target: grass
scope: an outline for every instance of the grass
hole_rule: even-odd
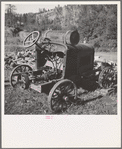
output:
[[[39,93],[35,91],[30,89],[26,90],[22,90],[19,88],[13,88],[9,86],[6,86],[5,89],[5,114],[26,114],[24,115],[31,114],[43,114],[41,115],[50,114],[54,114],[78,115],[84,114],[89,115],[94,115],[110,114],[114,115],[117,114],[117,96],[115,93],[113,96],[109,96],[107,95],[105,90],[98,89],[94,91],[90,92],[85,92],[79,95],[77,102],[73,103],[64,113],[53,113],[49,110],[47,98],[48,98],[46,94],[42,93]],[[79,92],[83,90],[81,87],[78,91],[80,91]]]
[[[62,113],[53,113],[49,110],[47,98],[49,96],[44,93],[39,93],[31,89],[23,90],[18,87],[14,88],[13,88],[9,85],[5,85],[5,95],[4,93],[5,101],[5,109],[4,113],[7,114],[20,114],[24,115],[33,114],[39,114],[43,115],[48,114],[46,115],[53,114],[58,114],[63,115],[61,114],[72,115],[102,115],[102,114],[106,115],[110,114],[114,115],[117,114],[117,95],[115,94],[111,96],[107,95],[107,90],[103,89],[101,89],[97,86],[93,89],[93,85],[92,80],[90,84],[90,82],[86,82],[83,87],[79,87],[78,92],[78,98],[76,102],[72,104],[71,105],[67,110]],[[11,70],[5,70],[5,80],[9,80]],[[89,92],[86,88],[86,86],[89,88]],[[93,90],[90,90],[91,87]],[[88,87],[88,85],[92,85]]]
[[[24,115],[33,114],[39,114],[43,115],[48,114],[46,115],[53,114],[58,114],[63,115],[61,114],[72,115],[109,115],[107,114],[113,115],[117,114],[117,94],[115,94],[111,96],[107,95],[107,90],[100,89],[99,87],[98,87],[93,90],[89,91],[80,87],[78,90],[78,98],[76,102],[70,105],[70,106],[67,110],[62,113],[53,113],[49,110],[47,98],[47,95],[43,93],[39,93],[35,91],[30,89],[26,90],[20,90],[20,88],[13,88],[9,85],[5,85],[5,90],[4,95],[5,99],[4,101],[5,105],[5,109],[4,113],[8,115],[10,114],[14,115],[15,114],[20,114]],[[14,39],[11,39],[8,46],[5,46],[5,53],[11,54],[12,52],[15,53],[19,51],[24,50],[20,47],[16,46],[16,41],[14,42]],[[5,80],[9,80],[10,77],[11,69],[9,70],[5,69]],[[113,52],[113,56],[111,56],[112,60],[114,58],[116,61],[116,56]],[[105,52],[102,56],[104,56],[103,57],[107,55]],[[109,53],[107,58],[110,58]],[[88,84],[87,83],[86,81],[86,87]],[[90,87],[93,88],[93,86]]]

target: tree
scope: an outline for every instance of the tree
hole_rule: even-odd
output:
[[[27,21],[27,14],[23,14],[23,21],[26,25]]]
[[[43,11],[40,7],[39,9],[39,13],[42,13]]]
[[[6,10],[5,8],[6,13],[10,14],[14,14],[16,9],[15,5],[10,4],[6,4]]]
[[[6,14],[6,18],[5,18],[8,23],[8,20],[11,20],[10,25],[9,23],[10,26],[15,24],[15,12],[16,8],[15,5],[7,4],[6,5],[6,9],[5,10]]]

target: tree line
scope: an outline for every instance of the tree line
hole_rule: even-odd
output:
[[[8,9],[6,11],[6,16],[5,20],[7,25],[7,20],[11,19],[12,20],[11,24],[16,25],[14,24],[18,25],[17,22],[19,22],[22,27],[27,30],[30,31],[37,30],[41,31],[49,29],[56,30],[64,30],[77,29],[80,34],[81,40],[82,42],[84,38],[87,39],[87,42],[94,44],[95,48],[105,47],[109,47],[109,50],[116,50],[117,46],[117,5],[110,5],[67,5],[63,7],[59,7],[61,6],[59,5],[53,9],[53,10],[55,17],[51,20],[50,17],[47,12],[51,11],[50,10],[40,9],[38,14],[33,13],[19,14],[14,13],[15,7],[9,5]],[[40,21],[38,22],[36,18],[37,15],[41,16],[40,17]]]

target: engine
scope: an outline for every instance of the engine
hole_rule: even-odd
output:
[[[46,51],[42,51],[44,52],[40,54],[41,57],[40,58],[42,63],[41,64],[39,63],[37,63],[38,70],[33,72],[34,80],[35,81],[40,81],[44,83],[45,82],[47,82],[54,79],[60,79],[62,77],[63,67],[63,53],[59,52],[54,52],[56,53]],[[41,65],[44,64],[43,66]],[[37,61],[39,62],[39,60]]]

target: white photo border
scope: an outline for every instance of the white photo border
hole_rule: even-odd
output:
[[[118,111],[117,115],[76,115],[78,116],[72,115],[54,115],[52,120],[46,119],[44,115],[5,115],[4,112],[4,17],[4,8],[5,4],[9,3],[13,4],[18,3],[27,3],[31,4],[38,3],[47,3],[48,6],[51,1],[39,2],[38,1],[34,2],[26,1],[28,2],[18,1],[8,1],[4,2],[1,2],[1,59],[1,94],[2,100],[1,104],[2,108],[2,148],[37,148],[50,147],[48,148],[55,147],[76,147],[80,148],[89,147],[121,147],[121,49],[121,13],[120,15],[121,9],[120,1],[77,1],[73,2],[67,1],[58,1],[53,3],[87,4],[117,4],[118,12],[118,18],[117,23],[118,31],[117,42],[118,48],[117,52],[118,62],[117,61],[118,67],[118,94],[117,92],[118,98]]]

